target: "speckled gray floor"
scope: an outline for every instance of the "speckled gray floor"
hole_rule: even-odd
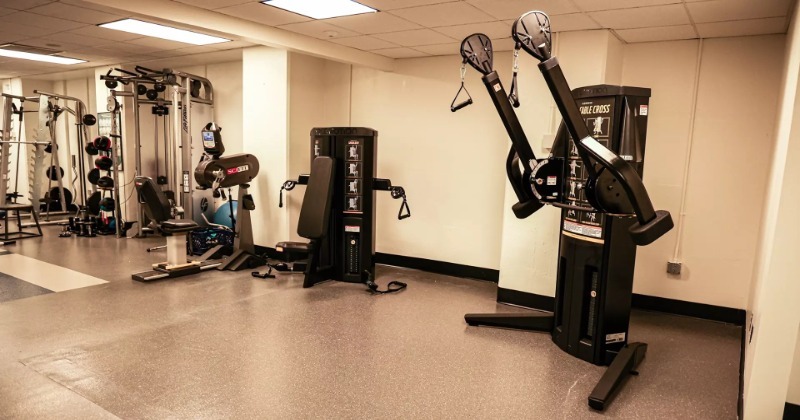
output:
[[[409,283],[409,289],[397,295],[370,296],[360,285],[329,283],[302,290],[300,275],[281,276],[276,280],[253,279],[246,273],[213,272],[191,277],[146,284],[131,281],[129,275],[161,257],[143,251],[160,239],[136,240],[57,238],[54,230],[48,229],[45,239],[27,239],[8,249],[111,281],[107,284],[0,303],[0,418],[440,418],[589,418],[602,416],[588,409],[585,399],[604,370],[561,352],[544,334],[465,326],[463,313],[520,310],[495,304],[495,284],[390,267],[378,268],[380,284],[395,278]],[[634,312],[630,339],[650,343],[647,359],[604,415],[613,418],[676,418],[731,419],[736,417],[740,332],[739,327],[655,313]]]

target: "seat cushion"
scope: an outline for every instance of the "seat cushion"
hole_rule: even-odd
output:
[[[309,243],[302,242],[298,242],[284,241],[276,244],[276,251],[281,252],[306,253],[310,252],[309,251]]]
[[[172,234],[177,233],[188,232],[193,230],[199,228],[198,224],[192,220],[186,219],[172,219],[161,222],[159,226],[161,231],[167,234]]]

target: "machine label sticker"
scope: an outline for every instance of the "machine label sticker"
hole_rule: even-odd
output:
[[[648,114],[648,105],[640,105],[639,110],[639,112],[640,116],[647,116]]]
[[[495,92],[500,92],[502,88],[502,86],[498,83],[493,85],[493,88]]]
[[[189,193],[191,192],[189,186],[190,184],[189,171],[184,171],[183,174],[183,193]]]
[[[602,228],[599,226],[590,226],[570,221],[567,218],[564,222],[563,230],[574,233],[580,235],[587,236],[595,238],[602,238]],[[568,217],[569,219],[569,212],[573,212],[573,210],[568,210]]]
[[[360,226],[345,225],[345,232],[352,233],[360,233]]]
[[[227,169],[226,172],[227,175],[230,175],[242,172],[247,172],[245,171],[249,170],[249,165],[244,165],[236,167]]]
[[[557,176],[548,176],[547,179],[547,185],[549,186],[553,186],[557,185]]]
[[[626,338],[626,333],[622,332],[624,333],[620,333],[608,334],[606,336],[606,344],[615,343],[625,342]]]
[[[361,201],[361,197],[356,195],[347,195],[345,198],[345,212],[358,213],[362,212]]]
[[[348,141],[347,147],[346,160],[351,161],[361,161],[361,146],[359,141],[355,140]]]

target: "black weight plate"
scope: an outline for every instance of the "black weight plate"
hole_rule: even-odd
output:
[[[95,159],[95,164],[97,169],[108,171],[112,169],[113,163],[112,159],[110,157],[106,156],[99,156],[99,157]]]
[[[52,166],[46,169],[46,174],[49,179],[55,181],[58,179],[58,175],[56,171],[56,166]],[[64,169],[59,167],[60,171],[60,175],[63,180],[64,174],[65,174]]]
[[[50,199],[60,202],[60,193],[58,187],[54,187],[50,190],[49,195]],[[73,203],[73,196],[72,192],[68,189],[64,187],[64,192],[66,204],[69,205]],[[60,208],[60,204],[53,206]]]
[[[87,175],[88,180],[91,184],[96,185],[97,185],[100,178],[101,177],[100,170],[96,168],[94,168],[89,171]]]
[[[102,199],[101,193],[99,191],[93,193],[87,200],[87,206],[89,213],[94,215],[98,215],[100,211],[100,202]]]

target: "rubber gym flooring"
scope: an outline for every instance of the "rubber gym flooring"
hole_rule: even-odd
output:
[[[378,282],[400,279],[410,286],[398,295],[372,296],[359,284],[328,283],[303,290],[301,275],[279,275],[279,279],[255,279],[246,272],[216,272],[146,284],[132,281],[129,276],[164,256],[144,251],[163,239],[57,238],[57,228],[46,228],[45,238],[26,239],[6,248],[12,252],[102,279],[108,283],[0,302],[0,418],[133,418],[593,418],[602,416],[589,409],[585,400],[604,369],[563,354],[544,334],[465,326],[463,313],[522,310],[495,303],[495,284],[392,267],[378,267]],[[740,327],[690,318],[637,311],[633,313],[630,339],[651,345],[638,377],[631,378],[604,416],[612,418],[675,418],[736,419],[741,331]],[[17,275],[0,277],[0,282],[21,281]]]

